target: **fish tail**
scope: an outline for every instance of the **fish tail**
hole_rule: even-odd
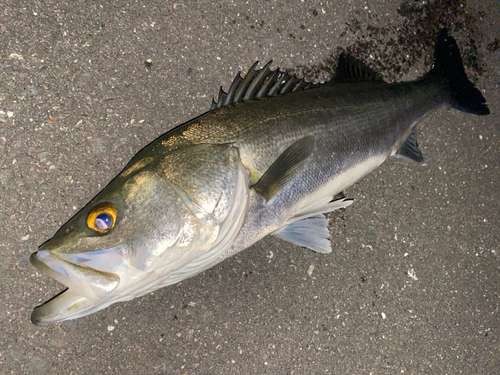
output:
[[[461,56],[456,42],[454,38],[448,35],[446,29],[442,29],[436,41],[434,53],[434,62],[433,67],[425,78],[436,81],[443,85],[445,91],[448,97],[448,104],[454,108],[465,112],[480,115],[486,115],[490,113],[485,99],[481,93],[467,77],[464,68]]]

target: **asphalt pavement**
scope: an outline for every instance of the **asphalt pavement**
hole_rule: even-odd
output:
[[[500,13],[498,1],[471,2],[327,1],[122,1],[3,1],[0,7],[0,303],[0,373],[25,374],[500,374],[500,146],[500,56],[499,45]],[[35,270],[28,257],[115,176],[138,150],[170,129],[208,110],[221,85],[227,89],[236,73],[248,69],[254,61],[268,62],[316,81],[328,78],[341,51],[349,51],[391,81],[412,80],[424,74],[430,67],[433,42],[441,26],[446,26],[461,48],[467,73],[487,99],[491,115],[480,117],[444,108],[426,117],[419,126],[419,141],[426,163],[423,167],[394,158],[344,192],[356,202],[345,210],[329,215],[333,253],[319,254],[270,237],[200,275],[126,303],[117,304],[87,317],[46,327],[33,326],[29,319],[32,309],[62,290],[62,285]]]

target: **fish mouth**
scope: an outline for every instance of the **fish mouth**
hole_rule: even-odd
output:
[[[110,295],[120,284],[120,278],[116,273],[108,272],[117,268],[109,266],[113,263],[113,256],[117,252],[109,250],[76,254],[62,254],[54,251],[40,250],[31,255],[30,261],[38,270],[65,285],[66,289],[41,305],[37,306],[33,311],[31,317],[32,323],[36,325],[45,325],[84,316],[101,309],[111,304]],[[91,267],[102,264],[101,269]]]

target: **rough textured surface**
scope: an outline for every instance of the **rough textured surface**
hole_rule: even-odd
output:
[[[117,373],[121,374],[318,373],[352,374],[365,373],[500,373],[499,261],[500,192],[499,109],[500,56],[498,51],[499,7],[495,1],[410,3],[353,1],[347,2],[271,1],[108,2],[17,1],[5,0],[0,8],[0,246],[1,333],[0,364],[3,373]],[[413,79],[429,69],[431,47],[438,27],[445,23],[464,53],[468,73],[487,98],[492,115],[479,117],[442,109],[427,118],[419,128],[420,143],[427,165],[422,167],[394,159],[345,192],[357,200],[348,209],[331,217],[333,252],[323,256],[271,237],[197,277],[128,303],[116,305],[91,316],[49,327],[35,327],[28,321],[32,308],[60,290],[62,286],[38,273],[28,262],[29,255],[120,171],[135,152],[157,136],[208,109],[221,84],[227,89],[237,71],[247,69],[257,58],[316,79],[326,79],[341,48],[359,56],[388,79]]]

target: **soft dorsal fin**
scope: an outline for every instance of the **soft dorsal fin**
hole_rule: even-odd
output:
[[[268,201],[290,181],[306,160],[313,151],[314,147],[314,141],[311,136],[307,136],[298,140],[292,144],[281,154],[278,157],[252,188],[259,194],[261,195]]]
[[[362,62],[350,55],[343,52],[339,57],[339,61],[334,75],[331,82],[350,82],[373,81],[383,81],[380,75],[367,66]]]
[[[246,101],[254,99],[260,99],[267,96],[283,95],[292,92],[300,91],[312,88],[316,86],[312,83],[298,78],[294,75],[291,75],[278,69],[274,70],[270,70],[271,60],[261,69],[255,70],[258,61],[254,63],[245,76],[241,78],[241,72],[238,72],[227,93],[221,87],[219,93],[217,103],[213,99],[211,110],[219,108],[242,101]]]

